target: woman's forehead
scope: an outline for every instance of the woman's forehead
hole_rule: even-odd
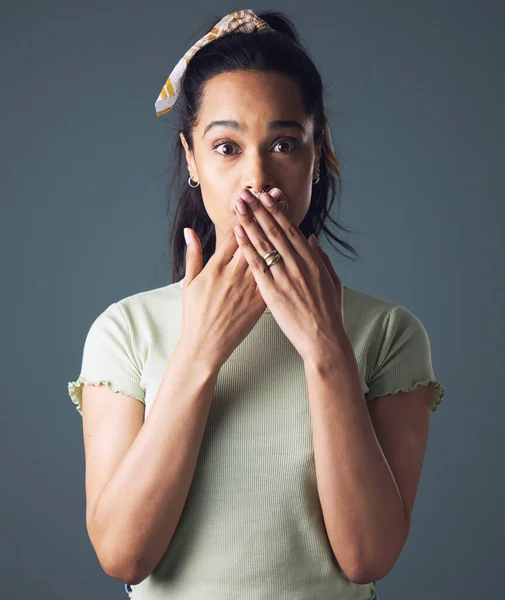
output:
[[[236,121],[228,125],[239,131],[246,132],[248,128],[257,126],[274,128],[279,126],[274,123],[284,121],[298,124],[300,129],[308,129],[308,118],[306,114],[300,89],[297,81],[280,73],[239,71],[221,74],[211,79],[205,84],[200,111],[200,126],[204,129],[208,129],[212,121]]]

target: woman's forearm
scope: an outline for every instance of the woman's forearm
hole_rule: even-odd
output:
[[[152,572],[165,553],[180,519],[193,477],[217,380],[219,369],[202,355],[197,353],[181,340],[174,350],[149,413],[140,431],[98,499],[92,525],[98,534],[102,556],[107,557],[107,572],[113,577],[132,584],[140,582]]]
[[[359,373],[350,341],[342,339],[335,346],[315,353],[315,358],[305,364],[309,398],[318,489],[328,536],[336,557],[348,577],[357,583],[364,583],[384,577],[405,544],[408,528],[401,496],[395,479],[376,436],[361,388]]]

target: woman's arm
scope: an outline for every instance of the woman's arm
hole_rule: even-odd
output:
[[[179,521],[193,477],[207,421],[219,370],[204,354],[185,344],[181,337],[171,357],[150,411],[139,433],[98,498],[88,529],[92,531],[102,556],[107,557],[107,573],[112,577],[131,584],[138,584],[153,571],[167,549]]]
[[[337,346],[315,349],[313,357],[305,362],[314,448],[317,484],[329,540],[336,558],[349,579],[360,585],[385,577],[400,554],[408,536],[408,522],[398,485],[377,438],[361,388],[359,372],[351,344],[346,336],[342,336]]]

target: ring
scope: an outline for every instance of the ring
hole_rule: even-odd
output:
[[[277,250],[273,250],[273,251],[269,253],[262,257],[265,261],[268,268],[269,268],[278,262],[281,258],[281,257]],[[272,256],[273,257],[270,262],[266,262],[266,259],[267,259]]]

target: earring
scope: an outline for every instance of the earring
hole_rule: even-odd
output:
[[[199,186],[201,184],[198,182],[196,182],[196,185],[192,185],[191,182],[191,176],[189,176],[188,181],[189,186],[193,188],[195,188]]]
[[[318,179],[312,182],[313,184],[314,185],[318,183],[320,179],[319,175],[317,178]]]

